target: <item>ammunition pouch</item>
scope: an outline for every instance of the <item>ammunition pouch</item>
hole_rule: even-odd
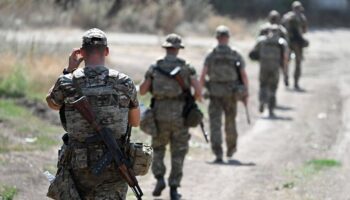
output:
[[[185,120],[185,126],[188,127],[195,127],[199,125],[202,121],[204,116],[202,112],[199,108],[192,96],[191,96],[187,98],[192,98],[189,100],[187,100],[184,108],[183,113]],[[191,95],[190,93],[189,95]]]
[[[140,129],[147,134],[152,136],[156,136],[158,131],[157,130],[156,122],[153,110],[151,109],[153,108],[148,108],[143,114],[142,112],[140,124]]]
[[[131,162],[132,168],[136,176],[141,176],[146,175],[149,170],[150,167],[153,160],[153,151],[152,147],[141,143],[130,143],[127,151],[127,155],[128,155]]]

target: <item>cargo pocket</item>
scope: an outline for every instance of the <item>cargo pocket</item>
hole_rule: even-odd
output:
[[[73,169],[86,169],[88,167],[87,150],[86,148],[81,148],[83,149],[74,149],[73,153],[72,164]]]

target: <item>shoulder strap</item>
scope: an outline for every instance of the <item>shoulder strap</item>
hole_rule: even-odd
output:
[[[179,75],[180,69],[176,74],[172,75],[171,72],[169,73],[157,66],[158,67],[156,67],[153,69],[168,77],[172,79],[175,79],[178,83],[182,89],[184,91],[188,90],[185,85],[184,81],[180,75],[180,73]]]

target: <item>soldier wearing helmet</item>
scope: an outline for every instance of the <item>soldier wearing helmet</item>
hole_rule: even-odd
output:
[[[237,133],[235,120],[237,111],[237,101],[241,100],[247,103],[248,97],[248,80],[245,69],[245,63],[241,54],[236,50],[229,46],[230,32],[228,27],[222,25],[217,27],[216,32],[216,38],[219,44],[214,48],[212,49],[205,59],[200,81],[202,88],[205,84],[210,98],[209,108],[210,128],[211,147],[216,158],[214,162],[219,163],[223,163],[222,132],[221,134],[222,114],[223,112],[225,115],[225,121],[226,143],[227,148],[226,153],[227,158],[231,158],[236,151],[238,134]]]
[[[280,68],[285,69],[287,65],[289,53],[287,41],[279,35],[279,29],[278,25],[271,25],[270,29],[268,30],[267,34],[259,37],[255,46],[250,55],[256,54],[260,63],[259,80],[259,101],[260,103],[259,110],[262,114],[264,111],[265,106],[267,106],[269,111],[269,115],[271,118],[275,117],[274,109],[276,105],[276,94],[278,86],[279,78],[279,72]]]
[[[288,32],[288,40],[290,45],[291,53],[292,51],[295,55],[295,62],[296,60],[294,75],[294,85],[295,89],[299,90],[300,89],[299,82],[301,76],[302,70],[301,61],[302,63],[303,55],[303,48],[307,47],[310,43],[305,39],[303,35],[307,32],[307,20],[304,14],[303,15],[304,9],[304,8],[300,1],[294,1],[292,4],[292,11],[289,12],[284,15],[282,20],[282,24],[284,25]]]
[[[279,35],[284,38],[287,39],[287,35],[288,35],[287,31],[281,24],[281,17],[279,12],[275,10],[273,10],[269,13],[268,18],[268,22],[264,24],[261,26],[259,35],[266,35],[268,32],[272,24],[273,25],[278,25],[279,31]]]
[[[120,148],[125,149],[128,144],[126,135],[128,126],[138,126],[140,119],[140,114],[136,90],[133,82],[128,76],[117,71],[106,67],[105,60],[109,53],[109,49],[107,45],[107,38],[104,32],[95,28],[85,32],[82,38],[82,47],[73,50],[69,58],[68,66],[51,89],[46,99],[49,107],[55,110],[60,110],[63,117],[62,124],[67,132],[62,139],[64,140],[64,144],[59,152],[58,170],[55,179],[49,189],[48,196],[56,200],[71,199],[77,200],[84,199],[93,199],[97,200],[108,199],[126,199],[128,185],[117,170],[113,163],[107,162],[103,169],[98,175],[92,172],[92,168],[97,166],[97,163],[101,164],[101,158],[106,152],[106,148],[105,144],[96,138],[96,133],[92,127],[72,105],[74,101],[82,96],[86,97],[95,115],[100,126],[108,128],[112,131],[116,140],[121,144]],[[84,68],[78,68],[83,61],[84,63]]]
[[[185,120],[183,116],[183,111],[185,104],[184,93],[184,89],[189,89],[193,88],[195,92],[195,99],[201,100],[201,92],[195,69],[187,62],[183,59],[178,57],[179,50],[184,48],[181,37],[174,33],[168,35],[162,45],[166,52],[165,56],[159,59],[152,65],[146,73],[143,81],[140,86],[140,94],[144,95],[150,91],[152,98],[151,112],[152,110],[157,129],[156,133],[152,135],[152,146],[154,150],[154,157],[152,167],[152,171],[157,181],[155,188],[153,192],[153,196],[160,196],[166,186],[166,182],[164,178],[166,171],[164,160],[167,145],[170,144],[171,158],[171,166],[170,175],[168,179],[168,184],[170,188],[170,194],[171,200],[177,200],[182,196],[178,193],[177,189],[180,185],[182,179],[184,160],[189,148],[189,138],[190,140],[189,128],[185,124]],[[178,83],[178,78],[182,80],[183,84],[182,86]],[[175,80],[173,72],[179,75]]]

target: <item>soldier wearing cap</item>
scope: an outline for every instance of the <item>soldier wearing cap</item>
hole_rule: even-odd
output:
[[[236,50],[229,46],[229,42],[230,34],[229,29],[225,26],[222,25],[217,27],[216,32],[216,37],[218,44],[206,57],[200,79],[201,87],[205,85],[208,91],[210,100],[209,107],[210,128],[211,148],[216,157],[214,162],[223,163],[222,135],[221,133],[222,117],[223,112],[225,115],[225,122],[226,142],[227,150],[226,155],[229,159],[236,152],[238,135],[237,133],[235,120],[237,112],[237,101],[242,100],[246,105],[248,98],[248,80],[245,68],[245,63],[241,54]]]
[[[287,41],[280,35],[280,30],[278,25],[272,25],[268,30],[267,34],[259,37],[255,46],[253,50],[258,55],[260,64],[259,77],[259,103],[260,101],[259,111],[263,112],[266,105],[268,106],[269,114],[271,118],[275,117],[274,110],[276,103],[276,92],[278,87],[279,77],[279,71],[281,67],[283,69],[287,66],[289,53]]]
[[[81,199],[91,200],[106,199],[125,199],[128,186],[115,167],[113,163],[110,164],[98,175],[93,174],[91,170],[106,152],[106,146],[99,140],[91,140],[96,133],[91,126],[71,104],[75,100],[83,95],[87,98],[96,116],[97,120],[100,126],[107,127],[115,134],[115,139],[121,143],[121,148],[125,148],[126,144],[126,134],[128,126],[138,126],[139,122],[140,114],[136,90],[133,82],[128,76],[117,71],[106,67],[105,62],[105,58],[109,53],[105,32],[95,28],[85,32],[82,39],[82,47],[78,49],[74,49],[69,58],[68,66],[51,89],[46,99],[49,107],[55,110],[60,110],[63,119],[62,123],[67,133],[63,138],[64,144],[61,149],[59,155],[58,169],[55,180],[50,186],[48,196],[52,198],[61,200],[70,199],[76,200]],[[82,61],[86,65],[82,68],[78,68]]]
[[[290,47],[291,51],[295,54],[295,62],[296,60],[294,75],[294,85],[295,89],[300,90],[299,81],[302,72],[301,65],[301,64],[303,57],[303,48],[308,47],[309,43],[303,36],[307,31],[307,20],[304,14],[303,15],[304,9],[304,8],[302,4],[298,1],[294,1],[292,4],[292,11],[291,11],[287,13],[283,16],[282,23],[286,28],[288,32],[288,40]]]
[[[159,59],[152,65],[146,73],[144,81],[140,84],[140,94],[143,95],[150,92],[152,96],[152,103],[151,107],[153,111],[158,133],[152,136],[152,146],[154,150],[154,156],[152,168],[152,172],[157,180],[157,183],[153,192],[153,196],[160,196],[162,191],[166,186],[164,178],[166,171],[166,167],[164,163],[164,159],[167,145],[170,144],[171,158],[171,168],[170,175],[168,179],[168,184],[170,187],[170,194],[171,200],[179,200],[181,196],[176,189],[180,187],[180,183],[183,176],[183,168],[185,157],[189,148],[189,142],[190,136],[188,128],[184,123],[183,112],[185,101],[183,94],[183,89],[179,83],[171,75],[175,69],[180,69],[179,74],[184,83],[184,87],[189,89],[194,88],[196,100],[201,100],[201,93],[199,83],[196,77],[196,71],[188,62],[178,57],[179,50],[184,48],[181,37],[174,33],[168,35],[162,46],[166,53],[165,57]]]
[[[281,17],[279,12],[275,10],[271,10],[268,16],[268,22],[262,25],[260,29],[259,36],[263,35],[267,35],[268,32],[272,24],[273,25],[278,25],[280,37],[287,39],[287,35],[288,35],[287,31],[281,24]]]

